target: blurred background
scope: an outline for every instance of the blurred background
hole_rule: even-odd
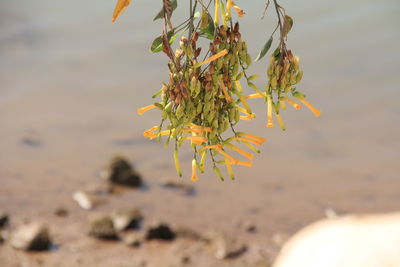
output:
[[[220,261],[206,251],[189,252],[192,266],[249,266],[253,256],[258,253],[271,260],[279,249],[279,242],[309,223],[324,217],[327,210],[334,210],[337,214],[400,211],[400,158],[399,51],[400,4],[397,0],[279,1],[295,22],[287,45],[300,59],[305,76],[298,88],[308,96],[309,101],[322,110],[322,117],[316,118],[306,108],[299,111],[288,108],[283,114],[288,130],[265,128],[265,104],[253,99],[257,116],[255,122],[242,122],[238,128],[267,138],[260,155],[256,156],[252,168],[235,167],[236,180],[221,182],[210,169],[197,183],[190,183],[190,149],[180,153],[185,180],[197,193],[189,197],[161,187],[160,182],[166,179],[178,179],[174,168],[171,149],[143,138],[142,131],[160,123],[157,110],[138,116],[135,109],[152,103],[151,97],[167,79],[166,57],[162,54],[150,54],[149,49],[152,40],[161,33],[162,23],[151,21],[161,6],[161,1],[133,0],[131,5],[115,23],[110,23],[115,0],[62,1],[38,0],[0,0],[0,209],[9,214],[11,229],[25,222],[39,220],[46,223],[58,248],[46,253],[32,254],[18,251],[5,244],[0,245],[0,266],[136,266],[132,259],[140,259],[138,266],[181,266],[174,261],[176,253],[191,247],[179,243],[174,245],[150,244],[133,250],[119,243],[95,242],[82,230],[92,212],[109,212],[122,207],[139,207],[144,215],[144,226],[154,220],[165,221],[172,225],[185,225],[202,232],[211,230],[228,232],[247,244],[248,251],[238,259]],[[72,199],[72,193],[99,182],[99,174],[113,155],[122,155],[133,164],[146,184],[145,189],[111,195],[92,211],[83,210]],[[247,12],[241,21],[242,37],[247,40],[250,52],[254,59],[275,26],[275,15],[271,8],[265,19],[260,21],[265,1],[240,1],[236,3]],[[251,72],[261,74],[256,84],[262,87],[265,77],[267,59],[253,64]],[[179,0],[179,7],[174,16],[174,21],[184,20],[188,5]],[[249,222],[257,228],[255,234],[240,230],[238,226]],[[53,210],[64,206],[69,212],[65,218],[56,217]]]

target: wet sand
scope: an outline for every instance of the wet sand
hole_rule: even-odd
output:
[[[43,0],[28,4],[18,1],[5,0],[0,5],[0,207],[10,214],[12,228],[27,220],[39,220],[47,223],[59,247],[57,251],[31,254],[13,250],[8,244],[0,245],[0,266],[132,266],[145,258],[149,266],[178,266],[177,256],[184,252],[190,254],[192,266],[246,266],[262,251],[272,259],[279,248],[272,240],[275,233],[292,234],[308,223],[324,217],[324,209],[331,208],[341,214],[352,213],[400,211],[400,181],[399,172],[400,144],[398,66],[400,55],[397,47],[400,37],[398,30],[400,5],[395,1],[338,1],[333,4],[327,1],[311,1],[305,6],[295,3],[283,3],[296,22],[288,44],[301,58],[305,76],[299,87],[324,114],[317,119],[307,110],[287,110],[283,115],[288,127],[287,132],[264,128],[265,112],[262,102],[256,100],[256,122],[242,122],[239,128],[268,138],[260,154],[255,158],[253,168],[239,167],[235,169],[237,180],[220,182],[210,170],[195,184],[197,195],[190,197],[161,188],[158,182],[167,177],[176,178],[171,151],[154,142],[143,139],[142,131],[158,123],[158,111],[151,111],[142,116],[136,115],[136,108],[151,102],[150,97],[166,78],[165,58],[147,53],[149,44],[159,30],[157,24],[151,23],[151,15],[158,10],[158,5],[139,2],[128,9],[119,22],[112,25],[109,18],[114,3],[89,1],[84,3],[73,1],[59,3]],[[200,231],[217,230],[231,233],[247,244],[250,250],[234,261],[217,261],[210,251],[197,248],[198,244],[183,239],[170,244],[151,242],[138,249],[129,248],[121,243],[99,242],[87,236],[85,230],[88,216],[93,212],[84,211],[73,202],[71,194],[82,187],[99,182],[99,172],[114,154],[123,154],[134,164],[147,184],[147,189],[129,191],[108,197],[104,204],[96,208],[94,212],[108,212],[117,208],[134,206],[142,209],[145,217],[144,227],[154,220],[162,220],[174,225],[192,227]],[[254,57],[267,38],[258,39],[261,31],[270,32],[271,21],[258,22],[258,12],[264,6],[260,4],[240,4],[248,13],[257,15],[243,18],[242,31],[247,34]],[[186,150],[181,153],[185,177],[189,181],[190,152]],[[249,220],[257,226],[257,233],[248,233],[236,224]],[[60,206],[66,207],[70,213],[66,218],[55,217],[54,210]],[[262,75],[265,65],[257,62],[251,70]]]

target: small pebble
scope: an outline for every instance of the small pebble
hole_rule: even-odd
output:
[[[140,187],[142,184],[142,180],[140,175],[136,172],[131,164],[124,158],[120,156],[112,158],[109,165],[106,170],[102,171],[102,177],[111,183],[116,184],[134,187]]]
[[[155,224],[147,229],[146,235],[146,239],[149,240],[157,239],[162,240],[171,241],[175,239],[176,235],[176,233],[172,231],[170,227],[167,224],[163,223],[158,223],[160,224]]]
[[[7,226],[9,222],[9,218],[8,214],[0,210],[0,228]]]
[[[35,251],[48,250],[51,244],[51,239],[47,228],[44,224],[38,223],[31,223],[26,225],[20,226],[16,231],[11,234],[10,242],[13,247],[18,249],[27,250],[37,250]]]
[[[137,209],[132,209],[128,210],[124,210],[118,211],[113,213],[111,217],[113,222],[114,227],[116,231],[121,231],[126,230],[132,228],[138,228],[140,222],[142,218],[141,212]]]
[[[66,208],[62,207],[58,207],[54,212],[55,215],[59,217],[64,217],[68,216],[68,210]]]
[[[87,193],[83,191],[78,191],[73,194],[73,200],[75,200],[81,208],[88,210],[91,210],[94,206],[94,201],[92,196],[91,196]]]
[[[106,216],[102,215],[101,216],[97,216],[93,218],[90,222],[89,229],[89,235],[100,239],[113,240],[117,240],[118,238],[117,233],[113,225],[113,222],[110,216],[104,215]]]

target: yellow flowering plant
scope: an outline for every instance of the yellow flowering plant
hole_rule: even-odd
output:
[[[174,28],[172,20],[173,11],[179,6],[177,0],[162,0],[162,8],[153,20],[163,20],[162,34],[153,41],[150,49],[153,53],[162,52],[168,57],[168,82],[162,83],[162,87],[152,98],[159,97],[160,101],[137,110],[138,114],[142,114],[152,109],[159,109],[161,113],[161,123],[145,131],[144,137],[161,141],[164,135],[167,144],[174,140],[175,147],[173,155],[178,176],[182,176],[178,155],[178,150],[186,141],[190,142],[193,149],[192,169],[191,180],[198,180],[198,171],[204,173],[207,156],[211,160],[213,169],[220,179],[225,180],[219,166],[224,166],[230,178],[234,179],[232,165],[252,166],[253,153],[261,153],[257,147],[266,142],[265,138],[235,130],[239,120],[251,120],[255,118],[248,100],[256,98],[263,98],[267,105],[267,127],[274,127],[273,113],[281,128],[285,131],[285,126],[280,114],[288,104],[297,109],[302,108],[300,102],[310,109],[318,117],[321,112],[313,107],[295,87],[302,79],[303,72],[300,68],[299,60],[286,46],[287,36],[293,25],[293,20],[275,0],[267,0],[264,15],[272,2],[278,18],[277,26],[259,54],[255,61],[262,59],[271,47],[275,33],[279,31],[279,41],[278,46],[270,57],[266,75],[268,79],[264,91],[259,90],[252,81],[259,75],[248,75],[248,69],[253,60],[247,49],[247,45],[241,34],[239,20],[246,13],[231,0],[189,0],[189,18]],[[118,0],[112,19],[113,23],[132,1],[130,0]],[[255,94],[243,95],[242,82],[254,90]],[[206,49],[197,46],[200,38],[208,40],[210,44]],[[179,44],[174,45],[175,40],[179,37]],[[227,132],[232,132],[227,138]]]

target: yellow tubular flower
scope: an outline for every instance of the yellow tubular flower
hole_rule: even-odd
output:
[[[282,99],[287,102],[287,103],[291,105],[296,109],[301,109],[301,105],[294,101],[290,99],[285,97],[285,98]]]
[[[249,113],[252,113],[251,109],[246,100],[246,98],[239,94],[239,98],[243,105]]]
[[[306,100],[304,99],[300,99],[301,102],[311,110],[316,117],[319,117],[321,115],[321,111],[317,109],[313,106]]]
[[[197,181],[199,179],[197,175],[196,168],[197,170],[197,163],[195,159],[193,159],[192,162],[192,175],[191,180],[193,181]]]
[[[265,96],[265,95],[257,93],[253,94],[251,94],[247,96],[246,95],[246,99],[260,98],[264,98]]]
[[[224,5],[222,0],[221,1],[220,6],[221,10],[221,14],[224,27],[227,27],[226,13]]]
[[[236,80],[235,83],[239,93],[241,93],[243,90],[241,84],[239,80]]]
[[[246,145],[248,147],[253,151],[257,153],[260,153],[260,150],[259,150],[253,146],[253,145],[246,141],[242,140],[242,143]]]
[[[239,161],[239,160],[230,155],[221,149],[217,149],[217,152],[221,154],[223,156],[231,161],[231,164],[237,164],[235,163]]]
[[[234,139],[239,141],[243,141],[252,143],[257,145],[260,146],[262,145],[262,143],[252,139],[250,139],[243,137],[235,137]]]
[[[159,129],[159,126],[153,126],[153,127],[143,132],[143,136],[147,138],[152,139],[156,137],[156,134],[153,132],[158,129]]]
[[[154,133],[144,133],[143,136],[147,138],[152,139],[156,138],[158,136]]]
[[[179,160],[178,155],[178,151],[176,148],[174,151],[173,157],[174,156],[175,165],[176,169],[177,172],[180,177],[182,176],[182,172],[181,172]]]
[[[200,134],[204,131],[202,129],[198,128],[192,128],[194,129],[190,128],[184,128],[183,127],[182,132],[188,132],[193,133]]]
[[[232,100],[231,96],[229,95],[226,87],[223,81],[221,80],[219,80],[220,88],[221,86],[224,95],[227,102],[231,102]]]
[[[261,137],[246,133],[242,132],[238,132],[237,134],[242,137],[246,137],[248,139],[252,139],[262,144],[266,141],[266,139]]]
[[[231,14],[231,9],[233,5],[233,1],[231,0],[227,0],[226,9],[226,18],[227,16],[230,20]]]
[[[250,161],[239,161],[235,162],[236,165],[240,165],[248,167],[252,167],[252,162]]]
[[[231,144],[228,144],[225,146],[236,152],[242,155],[248,159],[251,160],[253,159],[254,155],[243,150]]]
[[[215,8],[214,23],[215,25],[219,25],[219,0],[215,0]]]
[[[233,7],[239,17],[243,17],[245,13],[243,10],[236,5],[234,3]]]
[[[248,120],[246,121],[254,119],[254,116],[248,115],[246,116],[240,116],[240,120]]]
[[[233,180],[235,179],[231,164],[228,159],[225,158],[225,163],[227,171],[231,179]]]
[[[152,109],[156,108],[157,107],[153,104],[151,105],[149,105],[145,107],[139,108],[138,107],[137,112],[140,116],[141,115],[146,112]]]
[[[280,126],[280,127],[284,132],[286,129],[286,127],[280,115],[281,114],[276,113],[276,117]]]
[[[118,1],[114,10],[114,12],[112,18],[112,22],[115,22],[116,20],[119,16],[128,6],[131,2],[131,0],[118,0]]]
[[[193,66],[193,68],[197,68],[203,65],[211,62],[216,60],[221,57],[226,55],[229,52],[227,51],[229,50],[225,49],[212,56],[201,62],[197,63]]]
[[[204,174],[205,163],[207,152],[207,150],[203,150],[201,153],[200,168],[199,168],[202,174],[203,172]]]
[[[145,131],[144,133],[147,133],[152,132],[160,128],[158,127],[160,126],[153,126],[153,127]]]
[[[287,109],[286,108],[286,105],[284,101],[279,101],[280,108],[283,110]]]
[[[198,136],[188,136],[184,138],[187,140],[191,140],[192,142],[192,144],[200,145],[205,142],[208,142],[208,139],[206,137]]]
[[[251,113],[250,113],[245,109],[243,107],[237,106],[235,107],[241,112],[247,115],[251,115]]]
[[[183,128],[182,131],[184,132],[188,132],[192,133],[201,134],[205,132],[211,132],[211,129],[208,129],[208,127],[206,128]]]
[[[188,124],[190,128],[195,129],[201,129],[205,132],[210,132],[212,131],[211,127],[206,127],[197,125],[193,123],[190,123]]]
[[[272,112],[272,100],[271,95],[267,95],[267,125],[265,126],[269,127],[273,127]]]

